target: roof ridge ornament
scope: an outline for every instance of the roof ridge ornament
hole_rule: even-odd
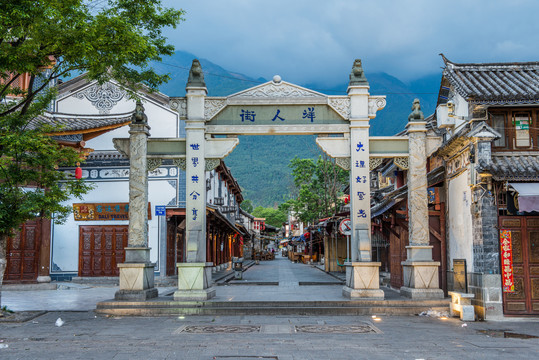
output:
[[[420,100],[417,98],[413,100],[412,111],[408,117],[408,121],[410,122],[419,121],[424,121],[424,115],[422,111],[421,112]]]
[[[191,69],[190,69],[187,83],[186,88],[193,87],[206,87],[206,84],[205,84],[203,71],[200,63],[198,59],[193,59]]]
[[[369,84],[365,76],[364,71],[362,67],[362,63],[360,59],[356,59],[354,62],[352,70],[350,74],[350,79],[349,86],[360,85],[369,85]]]

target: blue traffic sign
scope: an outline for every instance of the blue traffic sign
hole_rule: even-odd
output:
[[[164,206],[155,206],[155,216],[165,216],[166,214],[166,207]]]

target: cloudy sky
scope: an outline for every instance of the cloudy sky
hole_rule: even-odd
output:
[[[299,83],[321,82],[330,85],[343,82],[348,77],[354,58],[361,58],[367,72],[386,72],[405,81],[441,71],[442,61],[438,54],[442,52],[453,62],[478,62],[539,61],[539,0],[454,0],[450,1],[420,0],[187,0],[178,1],[164,0],[165,4],[185,10],[185,21],[176,29],[168,32],[169,39],[177,48],[207,59],[229,70],[255,77],[271,78],[275,74],[281,75],[284,80]]]

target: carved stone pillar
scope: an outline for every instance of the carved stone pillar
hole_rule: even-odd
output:
[[[186,222],[187,252],[186,263],[178,263],[178,289],[174,294],[174,300],[206,300],[215,296],[215,289],[212,285],[211,268],[214,264],[206,261],[206,218],[205,155],[206,148],[204,116],[204,103],[207,92],[202,70],[199,61],[195,59],[192,64],[186,88],[187,106],[186,135]]]
[[[409,139],[408,200],[409,222],[409,246],[407,246],[407,260],[402,263],[403,267],[404,285],[400,290],[401,294],[411,298],[444,298],[443,291],[439,288],[438,271],[441,262],[434,262],[432,258],[432,248],[429,244],[429,223],[427,189],[427,181],[426,164],[427,160],[426,149],[426,123],[420,108],[419,99],[414,99],[413,110],[408,119],[407,132]]]
[[[130,125],[130,167],[129,190],[129,214],[128,245],[125,249],[126,257],[125,263],[118,265],[120,272],[120,288],[115,295],[116,300],[142,300],[157,297],[158,292],[154,285],[154,264],[150,262],[150,249],[148,245],[148,187],[147,164],[147,139],[150,134],[144,109],[141,103],[138,103]]]
[[[350,298],[384,298],[384,293],[379,287],[379,268],[381,263],[371,261],[370,216],[370,191],[369,156],[369,85],[363,71],[360,60],[356,60],[350,75],[350,82],[347,93],[350,97],[350,181],[350,215],[352,230],[350,257],[346,263],[346,284],[343,290],[343,295]]]

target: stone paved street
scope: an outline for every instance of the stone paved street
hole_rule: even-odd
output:
[[[9,346],[0,350],[0,359],[224,359],[464,359],[534,359],[539,352],[539,339],[503,338],[479,332],[479,330],[503,330],[539,336],[539,321],[486,322],[470,323],[466,327],[457,319],[442,320],[438,318],[418,317],[383,317],[377,322],[368,317],[290,317],[286,316],[176,317],[151,318],[98,316],[91,312],[50,312],[25,323],[17,324],[0,323],[0,344]],[[318,333],[295,332],[301,325],[312,325],[309,329]],[[55,321],[60,317],[65,322],[63,326],[55,327]],[[346,333],[354,329],[368,332]],[[192,333],[193,329],[210,333]],[[254,331],[244,333],[238,331]]]
[[[539,351],[539,338],[522,338],[526,335],[539,337],[539,318],[510,318],[503,321],[464,323],[457,319],[419,316],[378,316],[376,320],[369,316],[217,316],[121,317],[97,315],[93,310],[97,302],[112,298],[116,287],[74,287],[68,290],[18,291],[3,291],[2,303],[14,310],[48,310],[49,312],[23,323],[0,322],[0,359],[216,359],[239,360],[262,359],[429,359],[535,359]],[[244,285],[217,286],[217,298],[246,301],[259,299],[290,300],[342,299],[342,285],[331,284],[336,279],[309,265],[290,263],[287,259],[277,258],[273,261],[263,262],[248,269],[244,274]],[[329,285],[298,285],[305,282],[319,283],[326,281]],[[60,328],[54,325],[59,317],[65,322]],[[160,288],[161,295],[170,292],[173,288]],[[515,337],[503,338],[504,332]],[[275,285],[261,285],[261,283],[275,283]]]

